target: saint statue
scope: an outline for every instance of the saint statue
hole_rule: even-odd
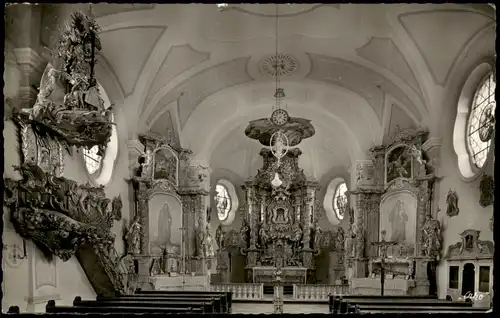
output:
[[[317,220],[316,219],[313,223],[313,227],[311,233],[311,243],[313,244],[312,248],[315,249],[319,249],[320,247],[320,242],[322,235],[322,231]]]
[[[204,254],[205,257],[214,257],[215,255],[213,245],[213,241],[208,224],[205,229],[205,233],[203,242]]]
[[[447,208],[446,213],[449,217],[454,216],[458,215],[459,211],[458,202],[458,197],[456,192],[450,189],[449,190],[449,191],[446,198]]]
[[[128,228],[125,236],[125,240],[127,244],[127,253],[130,254],[140,254],[141,252],[140,248],[141,234],[141,230],[142,226],[140,223],[140,217],[138,213]]]
[[[426,217],[426,220],[422,229],[423,233],[423,242],[424,252],[426,256],[439,258],[439,254],[441,249],[441,227],[439,221],[433,219],[429,213]]]
[[[406,239],[406,224],[408,220],[408,216],[404,209],[404,202],[401,200],[397,200],[396,204],[390,213],[389,218],[391,225],[392,232],[391,237],[391,241],[395,241],[402,244]]]
[[[220,222],[219,225],[217,228],[216,232],[215,237],[219,250],[223,248],[224,246],[224,233],[222,228],[222,224]]]
[[[249,246],[250,240],[250,228],[248,225],[247,221],[244,218],[240,231],[241,239],[241,243],[244,248],[246,248]]]
[[[355,229],[354,231],[353,225],[351,222],[348,227],[347,234],[344,244],[345,254],[346,252],[347,257],[353,257],[355,256],[354,249],[354,242],[356,238]]]
[[[342,227],[338,227],[335,237],[336,241],[335,244],[335,249],[336,251],[340,251],[344,249],[345,234],[343,229]]]

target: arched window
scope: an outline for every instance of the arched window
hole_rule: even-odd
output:
[[[218,215],[219,220],[223,221],[227,219],[232,206],[231,198],[230,198],[228,190],[225,186],[220,183],[216,185],[216,196],[215,198]]]
[[[342,183],[338,184],[335,190],[333,198],[333,202],[332,202],[334,210],[338,219],[343,220],[346,212],[347,210],[348,203],[348,199],[346,194],[347,190],[347,186],[345,182],[340,182]]]
[[[493,73],[489,73],[481,82],[474,95],[471,106],[466,130],[467,147],[472,163],[478,168],[482,168],[486,162],[489,152],[495,125],[495,110],[496,106],[495,97],[495,89],[496,85]]]
[[[118,142],[116,130],[116,125],[113,125],[112,132],[110,140],[106,146],[103,154],[99,153],[99,147],[95,146],[90,149],[83,149],[83,157],[87,171],[98,184],[105,184],[111,179],[111,173],[117,153]],[[104,102],[104,108],[106,109],[110,107],[111,103],[109,98],[102,86],[98,82],[98,88],[100,95]],[[111,118],[114,122],[114,117],[112,113]]]

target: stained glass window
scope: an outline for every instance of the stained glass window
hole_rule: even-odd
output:
[[[489,74],[482,82],[475,94],[471,107],[467,128],[467,144],[469,153],[472,161],[476,167],[481,168],[485,164],[489,151],[495,124],[495,110],[496,106],[495,97],[495,88],[496,86],[493,74]]]
[[[227,189],[224,185],[221,184],[217,184],[216,187],[216,197],[215,197],[219,220],[223,221],[227,219],[229,212],[231,209],[232,202]]]
[[[345,182],[341,182],[337,187],[334,194],[333,199],[333,207],[336,214],[341,221],[344,217],[347,210],[347,205],[348,201],[346,193],[347,189],[347,186]]]

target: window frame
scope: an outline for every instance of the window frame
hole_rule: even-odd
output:
[[[215,204],[217,212],[217,216],[218,220],[222,222],[227,221],[229,217],[229,213],[230,213],[233,207],[233,201],[230,194],[229,189],[223,184],[219,182],[218,181],[215,188],[216,192],[215,199]],[[220,196],[218,190],[217,192],[218,187],[222,187],[224,190],[225,195],[227,195],[227,199],[229,203],[226,207],[224,212],[226,217],[222,218],[220,216],[219,206],[219,202],[218,198],[225,198],[224,196]]]
[[[340,193],[340,188],[345,185],[345,191],[342,196],[346,198],[346,202],[347,208],[348,210],[349,203],[349,199],[346,193],[348,190],[347,184],[343,179],[335,188],[333,195],[332,206],[336,216],[340,221],[344,220],[345,216],[345,211],[342,217],[339,212],[340,208],[338,207],[337,198],[341,196]]]
[[[471,137],[479,129],[478,127],[474,133],[469,133],[469,129],[472,116],[475,109],[478,105],[475,105],[478,94],[485,84],[489,81],[490,77],[493,77],[493,81],[495,84],[495,88],[493,94],[495,96],[496,85],[495,74],[493,70],[489,70],[487,73],[482,76],[475,86],[474,92],[472,96],[471,101],[469,105],[467,117],[464,131],[465,137],[465,147],[468,154],[470,166],[475,174],[482,170],[488,163],[490,155],[494,141],[495,134],[494,132],[490,143],[487,147],[487,149],[481,150],[487,152],[485,161],[480,168],[474,160],[474,155],[472,150],[470,141]]]
[[[92,184],[98,186],[103,185],[107,185],[112,179],[116,161],[118,157],[119,145],[118,134],[116,125],[114,111],[111,114],[111,122],[113,123],[112,134],[109,141],[105,146],[103,150],[104,154],[100,156],[99,166],[94,172],[90,172],[87,166],[87,160],[93,160],[87,153],[90,149],[81,148],[81,155],[80,157],[86,173]],[[104,88],[101,83],[97,82],[99,92],[105,103],[105,109],[107,109],[113,105],[107,92]],[[104,172],[103,169],[105,165],[107,172],[110,168],[109,177],[103,176]],[[114,143],[113,148],[108,154],[108,148],[110,147],[110,143]],[[113,160],[108,160],[108,156],[112,156]]]

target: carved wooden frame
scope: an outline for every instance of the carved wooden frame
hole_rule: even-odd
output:
[[[413,156],[410,155],[410,177],[408,178],[401,177],[397,178],[394,179],[389,182],[387,181],[388,179],[388,158],[391,153],[395,150],[402,147],[407,148],[409,148],[409,145],[405,143],[399,143],[390,147],[386,152],[384,158],[384,183],[385,187],[389,187],[396,179],[410,180],[414,178],[414,160]]]

